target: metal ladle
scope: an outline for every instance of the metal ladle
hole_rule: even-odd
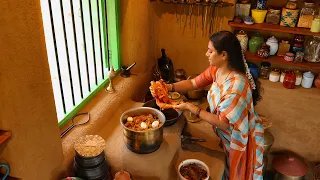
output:
[[[80,126],[86,124],[88,121],[89,123],[90,117],[89,112],[84,112],[86,113],[80,113],[74,116],[73,115],[71,127],[70,125],[65,131],[64,130],[60,136],[61,138],[66,134],[72,129],[77,126]],[[74,119],[78,116],[79,116],[82,115],[86,115],[89,117],[83,122],[77,122],[75,123]]]
[[[130,71],[130,69],[136,65],[136,62],[133,63],[133,64],[128,67],[123,66],[122,68],[121,66],[122,72],[120,74],[121,77],[127,78],[131,76],[132,75],[133,75]]]

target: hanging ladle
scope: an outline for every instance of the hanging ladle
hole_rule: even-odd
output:
[[[72,129],[77,126],[80,126],[86,124],[88,121],[89,123],[90,117],[89,112],[84,112],[86,113],[80,113],[74,116],[73,115],[71,127],[70,125],[65,131],[64,130],[60,136],[61,138],[66,134]],[[82,122],[81,121],[77,122],[79,121],[74,121],[74,120],[77,116],[81,116],[79,115],[86,115],[88,116],[86,120]]]

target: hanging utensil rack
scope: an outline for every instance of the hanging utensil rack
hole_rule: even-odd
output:
[[[195,1],[192,3],[186,1],[182,2],[178,1],[179,2],[173,1],[169,1],[169,2],[161,0],[150,0],[150,2],[159,1],[163,3],[170,4],[176,4],[193,5],[208,6],[225,7],[231,7],[235,5],[232,3],[225,2],[221,1],[215,2],[217,3],[207,2],[197,2]]]
[[[190,29],[194,29],[194,38],[201,33],[197,33],[197,29],[202,32],[202,36],[209,35],[220,30],[219,25],[221,29],[221,18],[219,18],[219,9],[223,7],[231,7],[235,4],[227,2],[223,2],[222,0],[150,0],[150,2],[158,2],[166,4],[171,4],[175,5],[176,17],[176,22],[180,24],[180,28],[184,34],[187,27]],[[213,26],[217,24],[219,26]]]

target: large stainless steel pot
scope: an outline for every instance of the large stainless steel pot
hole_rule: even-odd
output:
[[[272,144],[273,146],[274,140],[274,136],[267,130],[265,130],[264,135],[264,153],[263,157],[264,161],[263,174],[264,174],[267,168],[268,164],[268,155],[270,151]]]
[[[120,118],[120,122],[122,126],[125,129],[123,130],[124,136],[124,141],[128,149],[136,153],[143,154],[145,154],[153,152],[157,150],[160,146],[162,142],[163,138],[163,126],[165,122],[165,118],[164,114],[160,111],[156,109],[147,107],[137,107],[139,108],[135,108],[128,110],[122,114]],[[124,124],[128,116],[146,115],[144,114],[152,114],[158,116],[158,117],[161,122],[161,126],[156,129],[145,131],[135,131],[126,127]]]
[[[197,100],[203,98],[205,94],[203,89],[197,89],[195,90],[187,91],[187,95],[186,93],[188,99]]]
[[[303,176],[290,176],[282,174],[278,172],[276,172],[274,179],[275,180],[303,180],[306,178]]]
[[[264,135],[264,154],[266,157],[269,153],[272,145],[273,145],[274,141],[274,136],[267,130],[265,130]]]

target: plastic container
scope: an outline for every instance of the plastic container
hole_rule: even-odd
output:
[[[314,77],[315,77],[314,74],[313,74],[310,72],[307,72],[303,73],[303,75],[302,84],[301,82],[302,87],[307,88],[311,88],[313,83]]]
[[[320,32],[320,16],[317,16],[313,19],[310,31],[313,32],[317,33]]]
[[[252,11],[251,9],[253,20],[254,18],[255,23],[263,23],[265,19],[267,12],[267,10],[265,10],[253,9]]]

